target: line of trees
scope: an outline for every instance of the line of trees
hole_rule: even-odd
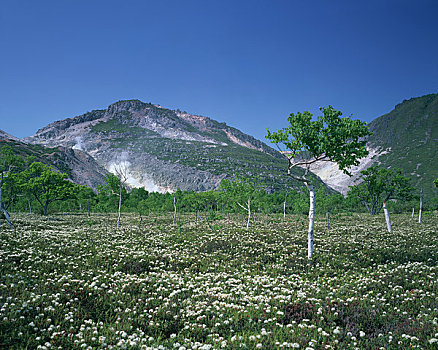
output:
[[[179,190],[172,194],[149,193],[143,188],[129,189],[125,184],[127,177],[127,169],[119,168],[116,174],[107,174],[105,185],[99,186],[96,193],[89,188],[75,184],[67,179],[67,175],[56,171],[50,166],[36,161],[31,156],[25,159],[16,155],[9,146],[3,146],[0,150],[0,225],[3,217],[12,230],[13,226],[9,211],[31,211],[37,208],[45,216],[49,211],[74,212],[118,212],[117,227],[118,229],[122,212],[138,212],[140,225],[142,215],[149,215],[153,213],[173,212],[173,222],[176,223],[177,212],[188,212],[195,213],[195,222],[199,218],[213,220],[232,213],[234,217],[240,214],[246,215],[246,224],[247,230],[255,213],[277,213],[279,218],[284,217],[286,213],[309,214],[308,247],[308,259],[311,264],[313,251],[313,222],[316,214],[325,214],[327,218],[327,227],[329,227],[329,212],[334,213],[342,211],[361,211],[365,208],[371,215],[377,215],[383,207],[389,233],[392,230],[387,204],[389,200],[393,211],[406,211],[417,206],[419,196],[415,196],[409,180],[397,169],[386,169],[376,165],[361,172],[360,182],[351,187],[347,197],[337,194],[328,194],[324,186],[316,187],[313,179],[307,178],[310,163],[324,160],[326,151],[322,148],[313,150],[302,145],[313,156],[297,162],[304,162],[306,167],[301,179],[305,186],[301,189],[289,189],[269,194],[259,178],[244,178],[224,179],[217,190],[199,193]],[[273,141],[286,143],[290,135],[284,129],[282,133],[270,134]],[[292,177],[291,170],[298,163],[290,158],[288,172]],[[419,223],[421,223],[423,199],[421,190],[419,214]],[[438,197],[430,205],[430,209],[438,209]],[[329,126],[322,125],[319,137],[328,137],[322,131]],[[433,183],[438,188],[438,178]],[[349,164],[355,164],[356,157]],[[335,159],[336,155],[328,158]]]
[[[30,157],[25,159],[16,155],[10,147],[4,146],[0,151],[0,197],[1,215],[12,228],[9,212],[38,212],[45,215],[51,212],[99,212],[103,213],[116,212],[120,213],[127,212],[135,212],[142,215],[170,212],[193,212],[196,218],[231,213],[238,214],[246,218],[247,227],[249,227],[252,217],[259,213],[284,215],[289,214],[307,214],[309,209],[309,191],[304,187],[300,189],[287,189],[269,194],[264,184],[257,178],[250,179],[244,178],[224,179],[219,189],[200,193],[177,190],[174,194],[149,192],[142,188],[129,189],[124,183],[124,177],[120,175],[108,174],[104,185],[100,186],[96,192],[85,186],[75,184],[68,180],[66,175],[56,171],[50,166],[36,161]],[[322,186],[314,190],[315,213],[321,215],[339,212],[361,212],[366,210],[371,214],[378,214],[384,202],[388,202],[393,212],[405,212],[418,205],[419,197],[415,195],[407,177],[402,176],[399,170],[388,170],[375,165],[362,172],[362,182],[352,187],[346,198],[339,194],[331,194]],[[428,202],[428,209],[438,209],[438,200]]]

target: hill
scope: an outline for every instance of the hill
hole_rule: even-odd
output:
[[[37,131],[36,135],[23,139],[27,142],[52,147],[60,146],[86,151],[106,170],[114,172],[117,167],[124,166],[128,171],[128,184],[134,187],[144,187],[150,191],[173,191],[179,188],[183,190],[203,191],[217,188],[223,178],[238,175],[254,177],[259,176],[272,190],[287,187],[298,187],[298,184],[286,176],[287,161],[280,153],[258,140],[234,128],[204,116],[194,115],[176,110],[170,110],[160,106],[135,100],[114,102],[106,110],[95,110],[76,117],[57,121]]]
[[[412,184],[417,188],[424,188],[426,197],[435,190],[433,186],[433,179],[438,178],[438,94],[432,94],[406,100],[399,104],[391,112],[372,121],[369,126],[373,134],[369,139],[368,144],[373,147],[387,151],[379,156],[378,161],[387,168],[394,167],[401,168],[412,180]]]
[[[330,186],[345,194],[348,190],[348,186],[354,184],[360,175],[360,171],[376,163],[388,168],[401,168],[406,176],[412,178],[412,185],[418,190],[423,187],[426,198],[438,195],[438,191],[433,186],[433,179],[438,178],[438,94],[431,94],[406,100],[395,106],[394,110],[370,122],[369,127],[373,134],[369,137],[367,145],[370,152],[369,156],[361,161],[361,164],[353,169],[353,176],[349,178],[341,173],[334,164],[323,164],[318,167],[312,167],[312,171]]]
[[[16,138],[0,130],[0,148],[6,145],[10,146],[16,154],[24,157],[31,156],[35,156],[36,160],[53,166],[56,170],[67,174],[72,181],[79,184],[85,185],[96,190],[98,185],[105,183],[105,176],[107,172],[103,168],[99,166],[93,158],[84,152],[60,146],[56,147],[44,147],[40,145],[27,144],[20,141]]]

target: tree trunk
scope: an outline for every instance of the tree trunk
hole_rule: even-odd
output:
[[[175,194],[173,197],[174,212],[173,221],[173,225],[177,224],[176,223],[176,216],[177,212],[176,201]]]
[[[139,228],[140,230],[142,219],[141,213],[139,213],[138,230]]]
[[[117,228],[118,229],[119,229],[121,214],[121,210],[122,194],[122,185],[120,182],[119,197],[118,213]]]
[[[286,193],[283,205],[283,216],[285,220],[286,214],[286,204],[287,194],[288,194],[286,191]]]
[[[3,213],[5,217],[9,227],[12,229],[14,229],[14,228],[11,222],[9,214],[5,207],[3,206],[2,197],[2,184],[0,184],[0,212],[4,212]]]
[[[389,212],[386,205],[386,202],[383,202],[383,208],[386,222],[388,231],[391,233],[392,233],[392,228],[389,215]]]
[[[88,217],[90,217],[90,206],[89,199],[87,199],[87,205]]]
[[[420,201],[419,216],[419,221],[417,222],[421,223],[422,216],[422,212],[423,196],[423,190],[421,187],[420,197]]]
[[[313,185],[309,184],[306,184],[306,186],[309,190],[309,216],[308,237],[308,259],[311,260],[312,258],[313,252],[314,246],[313,248],[314,232],[314,227],[315,205],[315,193]]]
[[[413,206],[412,210],[412,214],[411,217],[413,218],[415,213],[415,209]]]
[[[250,228],[249,227],[249,225],[251,217],[251,213],[250,200],[251,200],[249,196],[248,201],[248,216],[246,229]]]
[[[46,216],[48,215],[48,209],[49,203],[47,199],[46,201],[43,205],[43,215]]]
[[[330,224],[329,215],[329,211],[327,211],[326,214],[327,228],[327,230],[330,230]]]
[[[31,202],[29,198],[27,198],[28,202],[29,210],[29,214],[32,214]]]

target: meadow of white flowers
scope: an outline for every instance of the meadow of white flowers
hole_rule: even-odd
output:
[[[57,349],[278,349],[289,348],[312,349],[438,349],[438,213],[428,213],[420,225],[408,215],[392,216],[394,233],[389,234],[383,217],[341,215],[332,219],[329,232],[322,217],[316,223],[314,262],[311,266],[307,264],[306,228],[297,217],[261,217],[246,231],[245,223],[229,219],[195,223],[192,217],[182,217],[178,225],[172,225],[172,215],[144,218],[139,228],[135,216],[125,216],[120,230],[116,230],[115,216],[58,215],[45,218],[22,214],[14,215],[17,231],[11,231],[3,224],[0,229],[0,348]]]

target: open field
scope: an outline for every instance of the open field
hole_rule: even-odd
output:
[[[209,222],[194,222],[193,216],[182,217],[179,225],[172,226],[172,216],[144,217],[139,228],[137,217],[124,215],[119,232],[115,229],[116,216],[94,215],[90,218],[83,215],[58,215],[45,218],[23,214],[14,215],[16,231],[8,230],[3,221],[0,231],[0,348],[59,349],[131,348],[190,349],[237,348],[256,349],[292,348],[309,349],[438,349],[438,213],[427,213],[420,224],[408,215],[392,215],[394,234],[388,234],[383,216],[338,216],[332,219],[329,232],[322,217],[316,221],[314,264],[307,265],[306,218],[295,216],[258,218],[247,232],[243,218],[238,223],[225,218]]]

